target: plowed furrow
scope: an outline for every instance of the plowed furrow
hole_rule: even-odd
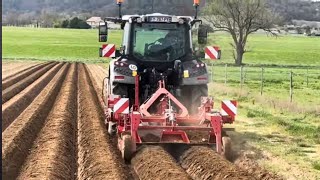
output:
[[[17,118],[22,112],[25,108],[31,104],[34,99],[43,89],[50,81],[62,66],[63,65],[62,63],[57,66],[51,69],[33,83],[21,92],[15,96],[5,103],[3,104],[2,109],[2,132],[11,124],[13,120]]]
[[[2,105],[14,96],[20,92],[33,82],[36,80],[46,72],[54,66],[58,64],[57,63],[53,63],[46,66],[38,71],[35,72],[31,75],[16,83],[2,91]]]
[[[9,64],[13,67],[2,68],[2,82],[7,80],[8,79],[18,75],[27,71],[31,68],[37,67],[38,66],[43,64],[45,63],[27,63],[29,64],[24,63],[22,64],[17,65],[13,64]]]
[[[138,151],[138,152],[132,160],[131,163],[137,174],[141,180],[158,179],[165,179],[169,178],[172,180],[184,180],[191,179],[188,175],[176,162],[164,149],[158,146],[149,146],[151,147],[146,147]]]
[[[61,87],[66,75],[68,67],[65,64],[61,69],[50,82],[36,98],[30,106],[28,106],[22,114],[2,133],[2,179],[15,179],[18,175],[19,170],[24,162],[35,139],[43,126],[48,115],[53,105]]]
[[[25,70],[36,65],[42,64],[43,63],[35,62],[27,62],[29,63],[22,62],[16,63],[18,62],[12,62],[4,61],[6,62],[2,62],[2,80],[7,77],[15,74],[20,71]]]
[[[225,160],[222,156],[218,155],[215,151],[207,147],[192,147],[185,152],[184,152],[179,161],[181,165],[186,171],[193,179],[219,180],[223,179],[238,180],[255,180],[256,178],[251,176],[246,172],[242,171],[229,161]]]
[[[19,179],[75,179],[76,175],[76,141],[77,107],[77,71],[76,64],[72,64],[52,110],[48,116],[44,127],[41,131],[31,150],[31,154],[27,159],[21,172],[18,178]]]
[[[103,113],[99,104],[97,96],[87,70],[82,64],[79,68],[78,101],[79,99],[78,116],[78,179],[128,179],[126,171],[122,168],[121,159],[116,155],[114,147],[107,141],[109,141],[105,128],[103,121]]]
[[[89,70],[91,76],[94,82],[94,86],[97,92],[99,99],[101,103],[101,107],[103,107],[102,97],[102,93],[103,87],[105,84],[103,84],[104,78],[106,77],[106,73],[105,75],[99,68],[98,70],[98,65],[96,65],[90,64],[92,65],[87,65],[87,67]]]
[[[10,76],[5,78],[6,79],[2,79],[2,91],[9,87],[10,86],[16,83],[30,75],[35,72],[46,66],[51,63],[43,63],[45,64],[40,64],[33,66],[27,68],[20,71]]]

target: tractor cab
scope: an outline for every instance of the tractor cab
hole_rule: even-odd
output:
[[[106,42],[107,40],[108,31],[107,22],[111,21],[120,23],[123,30],[123,36],[120,50],[114,58],[118,56],[128,56],[136,61],[153,62],[170,62],[178,59],[182,60],[190,58],[194,53],[192,38],[192,28],[197,25],[198,29],[198,44],[207,44],[207,30],[201,26],[202,21],[189,16],[174,16],[157,13],[142,15],[125,15],[120,18],[105,18],[105,22],[99,26],[99,42]],[[99,54],[103,57],[103,52]]]

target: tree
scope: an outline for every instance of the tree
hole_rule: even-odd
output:
[[[204,15],[203,19],[212,25],[216,31],[225,31],[229,33],[232,37],[233,41],[232,45],[235,51],[234,53],[235,63],[237,65],[241,65],[243,60],[243,56],[246,51],[245,49],[247,41],[249,35],[255,32],[260,29],[264,30],[268,32],[272,33],[270,29],[273,25],[275,21],[275,15],[267,7],[263,0],[209,0],[209,1],[204,10]]]
[[[91,28],[91,26],[87,24],[84,20],[77,18],[79,17],[75,17],[69,21],[69,25],[68,26],[69,28],[82,29],[87,29]]]
[[[91,26],[87,24],[84,20],[80,20],[78,23],[78,28],[81,29],[90,29],[91,27]]]
[[[78,28],[78,24],[79,18],[77,17],[72,18],[69,22],[69,28]]]
[[[307,34],[308,36],[311,35],[311,27],[310,26],[306,26],[305,29],[306,36]]]
[[[68,28],[69,22],[69,20],[63,20],[61,24],[61,28]]]

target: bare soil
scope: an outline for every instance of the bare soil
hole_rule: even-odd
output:
[[[192,147],[183,153],[179,160],[180,164],[193,179],[205,179],[220,180],[220,179],[245,180],[243,179],[249,180],[258,179],[250,175],[246,172],[236,167],[236,166],[219,155],[210,148],[201,146],[199,147]]]
[[[36,80],[40,77],[46,72],[54,66],[58,64],[56,63],[52,63],[35,72],[30,75],[25,75],[23,80],[19,81],[16,83],[2,90],[2,104],[6,102],[14,96],[20,92]]]
[[[39,95],[39,94],[46,86],[62,66],[63,65],[62,63],[57,66],[56,66],[51,69],[25,89],[18,94],[2,105],[2,132],[11,124],[13,120],[17,118],[27,107],[31,104],[35,97]]]
[[[22,80],[26,77],[41,69],[51,63],[43,63],[45,64],[40,64],[33,66],[30,67],[22,70],[23,71],[18,71],[18,72],[4,79],[2,79],[2,90],[4,90],[10,86]]]
[[[188,150],[180,147],[173,149],[182,153],[169,153],[159,146],[140,147],[129,165],[124,163],[117,147],[117,137],[108,136],[104,122],[103,105],[101,101],[101,93],[104,86],[102,82],[107,72],[98,65],[86,65],[79,63],[43,63],[32,67],[28,66],[6,78],[3,82],[7,86],[3,92],[2,125],[3,129],[2,136],[2,179],[9,179],[122,179],[228,179],[256,179],[256,174],[252,175],[245,170],[240,169],[217,154],[211,148],[193,147]],[[9,67],[10,63],[5,65]]]
[[[30,178],[39,179],[75,179],[76,175],[76,147],[77,103],[77,65],[73,63],[63,84],[59,94],[53,107],[47,118],[45,126],[42,129],[31,150],[31,153],[28,157],[19,175],[18,179],[32,179]]]
[[[59,71],[42,92],[36,98],[33,103],[29,105],[22,114],[16,118],[14,122],[2,133],[2,179],[15,179],[18,175],[20,169],[29,153],[29,149],[32,147],[33,143],[44,124],[47,117],[54,103],[62,84],[67,72],[67,67],[65,64]]]
[[[39,65],[43,63],[33,62],[24,63],[20,62],[19,63],[5,62],[7,63],[2,62],[2,81],[7,79],[8,78],[17,74],[19,74],[27,70],[32,67],[38,66]]]
[[[123,169],[122,160],[118,158],[115,152],[118,149],[116,149],[108,143],[108,136],[106,135],[106,131],[103,119],[103,114],[99,106],[98,99],[95,93],[92,82],[89,76],[87,69],[82,65],[79,69],[79,88],[78,94],[79,104],[78,115],[79,119],[78,126],[78,162],[79,166],[78,171],[78,178],[83,179],[128,179],[126,171]]]
[[[141,180],[156,179],[165,179],[169,177],[173,180],[182,180],[191,179],[189,176],[176,162],[164,149],[158,146],[147,146],[149,147],[144,147],[138,151],[138,152],[132,160],[131,162],[133,167]]]

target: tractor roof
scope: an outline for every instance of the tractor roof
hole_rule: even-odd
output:
[[[190,16],[178,16],[165,14],[159,13],[151,13],[153,14],[139,15],[124,15],[122,16],[122,20],[127,21],[131,18],[134,17],[140,18],[149,17],[170,17],[178,19],[183,18],[190,19],[192,21],[194,18]]]

